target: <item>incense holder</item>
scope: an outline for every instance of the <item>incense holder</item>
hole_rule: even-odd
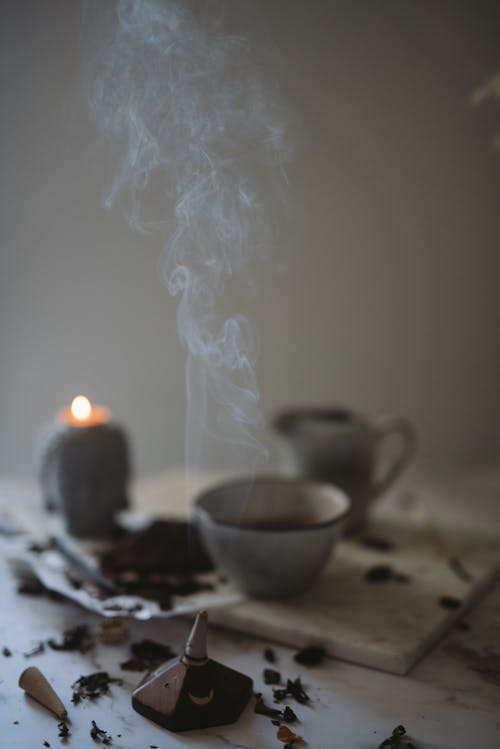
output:
[[[246,705],[252,693],[253,682],[249,677],[235,670],[208,658],[206,645],[208,614],[204,611],[198,614],[182,655],[167,662],[148,675],[134,691],[132,697],[132,706],[138,713],[173,732],[177,732],[229,724],[236,721]]]

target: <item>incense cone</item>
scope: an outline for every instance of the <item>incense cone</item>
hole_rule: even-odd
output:
[[[35,667],[29,667],[24,670],[19,679],[19,686],[34,699],[56,715],[59,720],[64,721],[67,719],[67,711],[59,698],[43,674]]]
[[[186,643],[184,653],[185,658],[191,659],[197,661],[203,661],[207,659],[207,641],[208,615],[206,611],[200,611],[197,616],[196,619]]]

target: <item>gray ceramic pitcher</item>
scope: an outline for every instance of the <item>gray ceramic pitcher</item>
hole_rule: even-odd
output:
[[[286,440],[291,453],[297,474],[304,478],[335,484],[347,493],[353,504],[347,531],[352,532],[362,529],[371,503],[389,488],[407,465],[415,453],[416,439],[414,428],[408,420],[397,416],[388,416],[372,419],[346,408],[303,408],[284,410],[274,418],[272,424],[277,433]],[[382,444],[390,437],[396,437],[398,442],[398,452],[383,459]]]

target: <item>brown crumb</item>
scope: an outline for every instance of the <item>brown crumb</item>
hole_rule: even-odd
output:
[[[127,620],[117,617],[113,617],[108,619],[103,619],[98,626],[98,635],[100,642],[107,645],[120,644],[124,643],[129,638],[130,630]]]

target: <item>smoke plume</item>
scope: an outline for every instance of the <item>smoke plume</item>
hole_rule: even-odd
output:
[[[251,12],[251,5],[236,0],[184,2],[177,0],[103,0],[87,3],[83,27],[87,59],[86,82],[91,109],[97,123],[115,151],[118,166],[105,197],[105,206],[121,205],[131,226],[139,232],[157,232],[162,239],[161,276],[170,293],[178,298],[178,333],[187,353],[186,470],[203,468],[213,459],[214,447],[223,446],[235,470],[251,471],[266,453],[258,437],[261,420],[255,365],[257,352],[255,334],[249,321],[241,313],[221,314],[223,292],[238,280],[244,290],[252,259],[266,253],[272,242],[274,217],[287,183],[283,167],[290,153],[276,85],[272,84],[272,50]]]

